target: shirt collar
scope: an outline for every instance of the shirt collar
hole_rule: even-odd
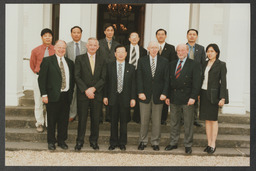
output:
[[[79,46],[80,45],[80,41],[78,42],[73,41],[75,46],[77,42]]]

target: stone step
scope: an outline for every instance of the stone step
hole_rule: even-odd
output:
[[[144,154],[161,155],[185,155],[184,148],[183,146],[178,147],[178,149],[175,149],[171,151],[166,151],[164,150],[165,146],[160,146],[160,150],[158,151],[154,151],[150,146],[146,147],[143,151],[139,150],[137,150],[138,145],[127,145],[126,147],[126,151],[122,151],[118,148],[112,151],[108,151],[108,147],[107,143],[106,145],[99,144],[100,149],[98,150],[94,150],[89,146],[87,142],[86,142],[83,147],[79,153],[106,153],[115,154],[119,153],[134,154],[139,154],[146,155]],[[5,149],[11,151],[23,150],[44,151],[48,150],[48,147],[46,141],[45,143],[35,142],[9,142],[9,141],[5,143]],[[241,147],[233,148],[218,148],[217,146],[216,152],[211,156],[228,156],[232,157],[238,156],[249,157],[250,155],[250,149],[248,148],[239,148]],[[192,147],[193,151],[191,155],[196,156],[209,156],[207,153],[203,152],[204,147]],[[56,146],[56,152],[75,152],[74,148],[75,144],[76,143],[68,143],[69,149],[65,150],[61,149],[60,147]]]
[[[32,106],[33,107],[35,103],[34,102],[34,98],[32,97],[26,97],[24,96],[20,98],[19,101],[19,105],[22,106]]]
[[[29,116],[34,117],[34,107],[32,106],[6,106],[5,111],[5,115],[8,116]],[[219,123],[228,123],[245,124],[250,124],[250,114],[248,113],[244,115],[232,114],[219,114]],[[170,115],[169,113],[168,119],[170,119]]]
[[[45,130],[43,133],[38,133],[37,134],[36,129],[26,128],[6,128],[5,131],[5,141],[20,142],[20,141],[35,142],[47,142],[47,135]],[[240,147],[249,148],[250,146],[250,136],[248,135],[223,135],[219,134],[217,138],[216,145],[218,147],[233,148]],[[207,143],[206,135],[204,134],[194,134],[193,145],[195,147],[205,147]],[[105,145],[109,144],[110,131],[102,131],[101,129],[98,141],[100,145],[105,144]],[[128,132],[128,145],[138,145],[139,133],[137,132]],[[68,138],[67,143],[75,143],[76,138],[77,134],[77,130],[73,129],[75,130],[69,130],[68,133]],[[170,134],[168,133],[162,133],[161,136],[161,140],[160,145],[165,146],[170,143]],[[184,133],[183,135],[182,132],[180,138],[178,146],[183,146]],[[89,131],[86,131],[85,142],[88,143],[89,139]],[[150,136],[150,131],[149,133],[149,138]]]
[[[15,116],[6,116],[5,127],[8,128],[31,128],[35,129],[35,121],[34,117],[24,116],[17,117]],[[239,124],[223,123],[219,123],[219,134],[227,134],[240,135],[238,134],[245,135],[250,135],[250,125],[246,124]],[[128,132],[139,132],[140,130],[140,125],[132,121],[128,123]],[[169,133],[170,131],[170,124],[171,123],[167,122],[167,125],[161,125],[161,132],[165,133]],[[204,134],[205,132],[205,125],[206,124],[202,123],[203,127],[199,128],[195,126],[194,129],[194,133],[199,133]],[[100,130],[110,130],[110,123],[106,122],[102,123],[104,124],[100,124]],[[77,129],[78,124],[78,120],[73,122],[69,123],[69,129]],[[87,124],[87,130],[91,129],[90,128],[90,122],[88,119]],[[182,132],[184,132],[184,127],[182,127]],[[150,125],[149,130],[151,130],[151,126]]]

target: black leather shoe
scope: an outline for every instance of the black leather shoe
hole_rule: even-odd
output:
[[[202,127],[202,124],[198,123],[199,122],[194,122],[194,125],[197,127]]]
[[[192,152],[192,148],[190,147],[185,147],[185,153],[187,154],[191,154]]]
[[[166,125],[167,124],[166,121],[162,120],[161,121],[161,125]]]
[[[83,144],[77,143],[75,147],[75,151],[80,151],[83,146]]]
[[[119,148],[120,146],[120,150],[125,151],[126,150],[126,146],[124,145],[120,145]]]
[[[166,146],[165,150],[168,151],[179,148],[176,146],[178,145],[171,146],[173,145],[170,145]]]
[[[216,146],[215,148],[209,147],[209,148],[207,152],[209,154],[213,154],[216,150]]]
[[[68,149],[68,145],[64,142],[62,143],[58,143],[58,146],[63,149],[65,150]]]
[[[153,150],[155,151],[159,151],[160,150],[158,145],[152,145]]]
[[[110,145],[108,149],[109,150],[114,150],[116,147],[117,146],[111,145]]]
[[[90,147],[91,147],[95,150],[99,150],[99,147],[97,143],[90,143]]]
[[[211,146],[207,146],[204,150],[204,152],[208,152],[208,151],[210,147]]]
[[[56,149],[56,147],[54,143],[48,143],[48,149],[52,151]]]
[[[144,142],[141,142],[138,147],[138,150],[145,150],[143,149],[147,146],[142,143]]]

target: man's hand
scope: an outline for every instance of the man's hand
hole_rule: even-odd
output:
[[[169,107],[170,103],[170,99],[167,98],[165,101],[166,105],[168,105]]]
[[[195,103],[195,99],[190,98],[187,104],[189,107],[189,105],[193,105]]]
[[[130,103],[130,107],[134,107],[136,103],[137,102],[133,99],[131,99]]]
[[[93,93],[97,90],[93,87],[91,87],[86,90],[85,91],[86,96],[90,99],[94,99],[95,94]]]
[[[48,96],[44,96],[46,97],[42,97],[42,102],[46,104],[48,104]]]
[[[139,99],[142,100],[146,100],[146,97],[144,93],[140,93],[139,95]]]
[[[160,100],[163,101],[166,99],[166,96],[162,94],[161,93]]]
[[[107,107],[108,103],[108,98],[103,98],[103,102]]]

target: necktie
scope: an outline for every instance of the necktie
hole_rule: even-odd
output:
[[[62,60],[62,56],[60,59],[60,68],[61,72],[62,80],[61,88],[62,90],[66,88],[66,80],[64,66]]]
[[[193,46],[190,48],[189,58],[194,60],[194,57]]]
[[[123,88],[123,84],[122,71],[122,64],[118,64],[118,74],[117,72],[118,82],[117,89],[118,93],[121,93]]]
[[[162,51],[162,46],[160,46],[159,54],[161,55]]]
[[[78,45],[80,44],[76,43],[76,56],[80,55],[79,45],[78,47]]]
[[[178,66],[175,74],[176,78],[177,79],[180,75],[180,73],[182,69],[181,65],[182,67],[181,63],[182,65],[183,60],[182,62],[181,60]]]
[[[44,57],[50,56],[49,55],[49,53],[48,48],[47,46],[45,50]]]
[[[92,72],[92,75],[94,75],[94,63],[93,56],[90,56],[90,64]]]
[[[109,40],[108,43],[108,48],[111,49],[111,44]]]
[[[152,58],[152,62],[151,66],[152,76],[154,78],[156,66],[155,68],[155,60],[156,59]]]
[[[131,59],[131,64],[135,66],[136,66],[136,54],[135,47],[133,47]]]

